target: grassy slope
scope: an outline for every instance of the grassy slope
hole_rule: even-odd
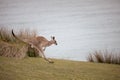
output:
[[[0,80],[120,80],[120,65],[106,64],[95,63],[83,62],[72,61],[62,60],[54,60],[55,62],[54,64],[50,64],[43,60],[44,59],[38,58],[32,58],[18,59],[8,58],[4,57],[0,57]]]

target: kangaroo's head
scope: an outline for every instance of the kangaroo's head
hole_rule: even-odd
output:
[[[51,36],[51,40],[53,44],[57,45],[57,41],[56,41],[54,36]]]

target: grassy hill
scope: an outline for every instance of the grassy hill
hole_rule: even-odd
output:
[[[28,47],[30,46],[16,39],[11,35],[11,31],[4,28],[0,28],[0,80],[120,80],[120,65],[109,64],[94,63],[86,62],[75,61],[61,60],[54,59],[52,60],[56,63],[52,64],[48,63],[48,62],[41,58],[37,57],[27,57],[30,56],[38,56],[36,55],[32,55],[38,53],[35,49],[32,49]],[[18,37],[23,38],[31,38],[35,36],[36,35],[34,32],[30,32],[32,34],[28,34],[30,33],[26,31],[21,30],[17,35]],[[95,58],[100,62],[104,60],[111,60],[111,59],[111,55],[107,57],[105,58],[107,59],[103,59],[104,56],[98,55],[100,53],[94,55],[98,56]],[[113,60],[113,59],[119,64],[120,60],[119,56],[112,59]],[[87,57],[89,60],[94,62],[93,56],[92,58],[91,55]]]
[[[47,62],[43,59],[38,57],[37,58],[33,57],[28,57],[23,59],[19,59],[3,57],[0,56],[0,80],[120,80],[120,65],[108,64],[95,63],[85,62],[74,61],[60,60],[54,59],[55,63],[53,64],[51,64]]]

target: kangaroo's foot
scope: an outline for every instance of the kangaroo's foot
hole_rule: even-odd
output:
[[[55,62],[49,59],[45,58],[44,59],[50,63],[54,63]]]
[[[49,61],[49,63],[54,63],[54,61]]]

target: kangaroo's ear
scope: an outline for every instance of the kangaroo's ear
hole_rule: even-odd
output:
[[[53,36],[51,36],[51,39],[55,40],[55,37]]]
[[[55,40],[55,37],[53,35],[53,40]]]

